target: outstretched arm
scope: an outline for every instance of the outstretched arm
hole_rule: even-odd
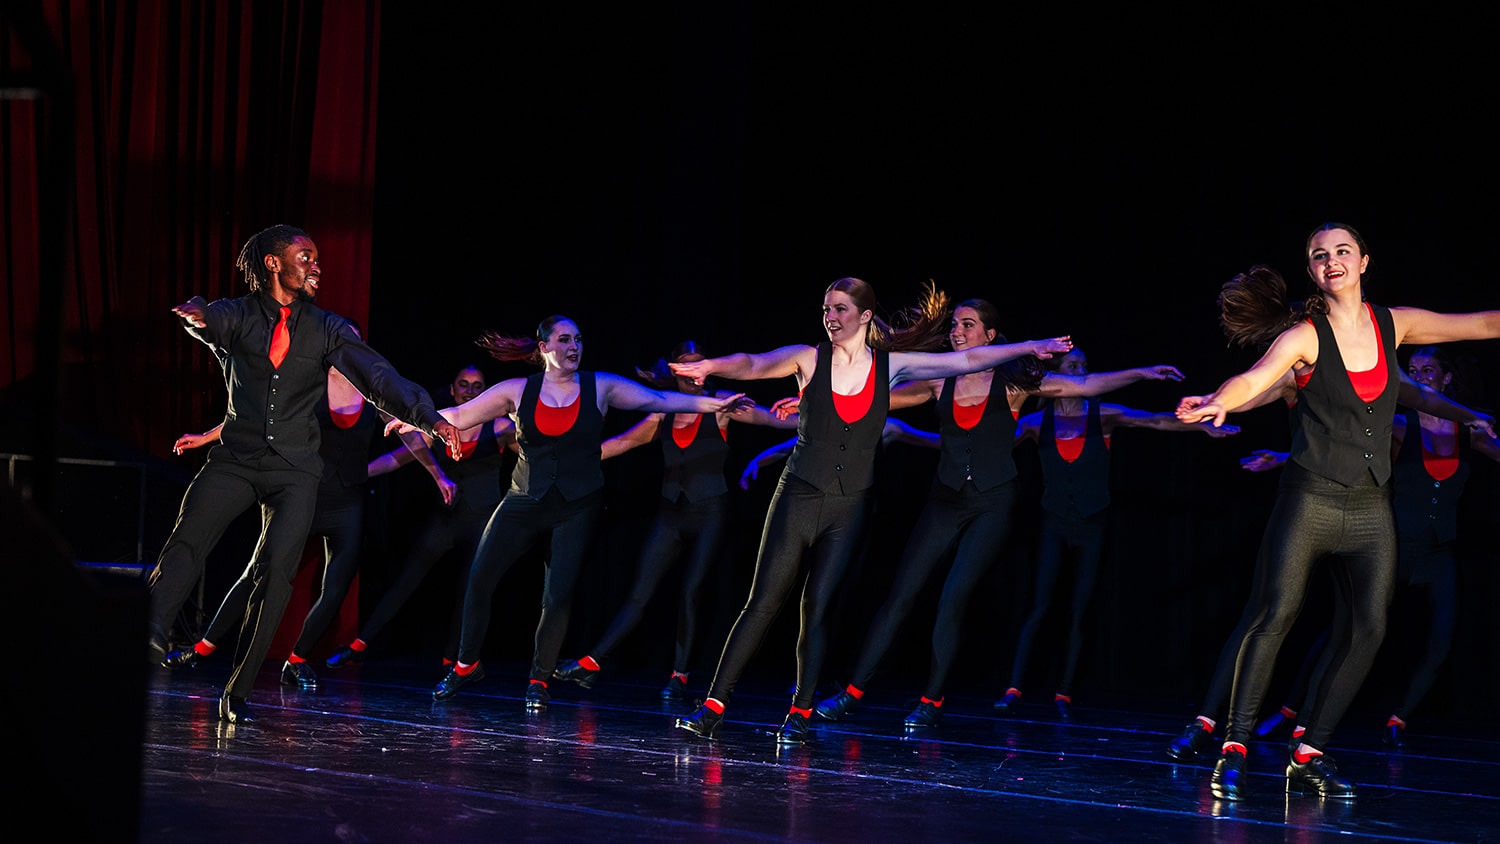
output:
[[[740,489],[748,489],[751,482],[757,478],[760,470],[766,467],[784,460],[790,455],[797,441],[797,437],[793,437],[761,452],[749,460],[739,480]]]
[[[937,449],[941,447],[941,438],[939,434],[918,429],[903,421],[888,417],[882,433],[882,442],[886,444],[899,443],[913,446]]]
[[[730,412],[741,405],[745,398],[743,393],[720,393],[713,395],[693,395],[672,391],[656,390],[620,376],[607,373],[596,373],[596,382],[600,389],[602,402],[609,407],[627,410],[642,410],[664,412],[707,413]]]
[[[1177,368],[1169,365],[1159,365],[1109,372],[1095,373],[1079,376],[1050,373],[1043,378],[1037,394],[1046,397],[1088,397],[1101,395],[1142,380],[1165,380],[1182,381],[1184,376]]]
[[[656,437],[661,423],[665,417],[663,413],[652,413],[626,431],[605,440],[601,445],[601,459],[609,459],[625,453],[632,449],[653,441]]]
[[[1440,313],[1418,308],[1404,307],[1392,307],[1391,311],[1395,329],[1397,344],[1438,344],[1457,341],[1491,339],[1500,338],[1500,310],[1495,310],[1458,314]]]
[[[1299,364],[1316,362],[1316,330],[1308,323],[1298,323],[1280,334],[1260,359],[1247,371],[1228,379],[1212,394],[1205,396],[1187,396],[1180,401],[1176,409],[1176,416],[1183,422],[1211,421],[1215,427],[1221,426],[1227,413],[1244,409],[1266,401],[1265,391],[1272,389]]]
[[[1455,421],[1489,437],[1495,436],[1493,416],[1472,409],[1453,401],[1439,391],[1412,379],[1404,372],[1400,372],[1400,382],[1398,386],[1398,403],[1433,416]]]
[[[702,384],[708,376],[713,375],[732,380],[761,380],[792,376],[811,371],[816,361],[816,348],[805,345],[789,345],[764,353],[752,354],[740,353],[692,362],[674,363],[668,364],[673,374],[690,378],[697,384]]]
[[[1240,460],[1241,468],[1253,472],[1263,472],[1273,470],[1285,464],[1289,457],[1289,452],[1260,449],[1253,451],[1250,455]]]
[[[1189,423],[1181,421],[1176,414],[1167,412],[1157,413],[1148,412],[1113,404],[1101,404],[1102,424],[1105,432],[1109,433],[1116,427],[1136,427],[1167,431],[1199,431],[1214,437],[1224,437],[1239,433],[1239,427],[1231,425],[1214,426],[1203,422]]]
[[[1030,354],[1041,359],[1048,359],[1056,354],[1065,354],[1073,348],[1069,337],[1064,336],[1043,340],[1024,341],[1019,343],[987,345],[951,352],[894,352],[890,354],[891,382],[939,379],[993,368],[1011,360]]]

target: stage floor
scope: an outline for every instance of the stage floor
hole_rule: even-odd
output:
[[[1208,765],[1174,764],[1163,751],[1186,723],[1182,713],[1077,707],[1069,721],[1059,720],[1047,700],[1006,718],[994,716],[991,700],[949,698],[940,728],[908,734],[900,723],[916,701],[895,690],[871,689],[863,708],[837,724],[816,719],[808,745],[779,748],[772,735],[787,710],[787,689],[745,689],[737,694],[716,742],[673,728],[673,717],[692,708],[659,700],[660,678],[604,676],[592,691],[554,682],[552,705],[540,714],[524,711],[525,666],[487,665],[488,677],[445,703],[429,696],[442,671],[424,660],[375,660],[337,672],[323,670],[316,690],[280,686],[278,664],[267,664],[252,704],[259,721],[244,726],[220,723],[215,708],[229,660],[217,657],[177,674],[154,668],[147,694],[142,776],[141,840],[270,842],[755,841],[861,842],[882,841],[1488,841],[1500,837],[1500,748],[1495,736],[1457,730],[1409,736],[1405,749],[1388,752],[1373,734],[1336,737],[1339,769],[1361,789],[1353,802],[1294,797],[1284,794],[1285,744],[1268,741],[1251,748],[1252,791],[1244,802],[1228,803],[1210,796]]]

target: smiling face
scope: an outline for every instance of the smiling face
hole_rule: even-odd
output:
[[[450,385],[450,393],[456,405],[465,403],[482,393],[486,388],[485,376],[475,368],[469,367],[460,371]]]
[[[1308,273],[1320,291],[1326,294],[1334,295],[1353,288],[1358,289],[1363,274],[1368,265],[1369,258],[1360,247],[1358,237],[1348,230],[1340,227],[1317,231],[1308,242]]]
[[[582,339],[577,325],[566,318],[557,320],[551,327],[546,338],[538,341],[538,349],[546,370],[558,370],[570,373],[577,371],[581,363]]]
[[[263,260],[267,269],[273,274],[272,285],[277,286],[292,296],[309,301],[315,299],[321,276],[318,260],[318,249],[310,238],[298,235],[278,254],[266,255]]]
[[[949,337],[952,348],[956,351],[987,345],[993,342],[998,333],[996,329],[986,327],[978,311],[972,307],[960,306],[955,309],[950,325]]]
[[[1411,355],[1407,367],[1408,375],[1414,380],[1440,392],[1446,390],[1452,379],[1452,374],[1446,371],[1436,356],[1420,350]]]
[[[838,290],[830,290],[825,295],[822,308],[824,328],[830,340],[836,343],[842,340],[864,337],[866,327],[873,317],[873,311],[868,310],[860,311],[848,293]]]

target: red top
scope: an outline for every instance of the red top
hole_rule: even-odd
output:
[[[862,419],[872,405],[873,401],[876,366],[873,357],[866,383],[859,393],[847,396],[832,391],[832,396],[835,408],[840,418],[849,424]]]
[[[539,431],[548,436],[559,436],[569,431],[578,418],[581,395],[581,390],[569,405],[564,407],[551,407],[538,399],[535,414],[536,425]]]

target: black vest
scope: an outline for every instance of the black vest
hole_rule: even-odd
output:
[[[375,407],[367,403],[363,404],[355,424],[349,428],[342,428],[333,423],[326,397],[313,408],[321,433],[319,452],[323,465],[319,489],[334,492],[363,485],[368,479],[368,467],[372,442],[383,425],[380,415]]]
[[[1311,319],[1319,339],[1318,361],[1306,385],[1298,390],[1299,425],[1294,428],[1289,459],[1312,472],[1347,486],[1355,485],[1366,471],[1370,473],[1378,485],[1384,485],[1391,477],[1391,434],[1399,382],[1393,324],[1389,309],[1373,305],[1372,309],[1379,332],[1386,372],[1386,387],[1374,401],[1366,402],[1356,394],[1326,315],[1314,315]]]
[[[672,427],[676,414],[666,414],[660,435],[664,464],[664,471],[661,488],[663,497],[674,502],[684,494],[689,501],[696,502],[727,493],[729,489],[723,473],[730,449],[718,426],[716,414],[700,414],[697,429],[693,439],[686,448],[678,446]]]
[[[472,451],[460,461],[454,461],[440,442],[435,442],[432,452],[445,475],[458,486],[459,490],[453,506],[457,510],[491,512],[501,499],[501,477],[505,470],[507,452],[499,447],[499,442],[494,433],[494,421],[486,421]]]
[[[512,475],[511,492],[540,499],[554,486],[568,500],[575,500],[603,488],[604,482],[601,461],[603,416],[598,409],[594,372],[579,371],[577,375],[580,387],[578,416],[571,428],[559,436],[549,436],[536,428],[536,411],[544,373],[539,373],[528,377],[518,412],[517,438],[521,451]]]
[[[1039,434],[1039,459],[1043,473],[1044,485],[1042,505],[1045,510],[1061,516],[1079,518],[1091,516],[1104,510],[1110,505],[1110,454],[1104,439],[1098,400],[1089,399],[1086,415],[1083,447],[1077,459],[1071,462],[1064,460],[1057,448],[1055,434],[1055,410],[1052,401],[1044,408]]]
[[[800,403],[797,441],[784,472],[798,477],[824,492],[849,495],[869,489],[873,485],[875,456],[880,444],[889,407],[889,361],[887,352],[874,349],[874,397],[870,408],[860,420],[845,423],[835,409],[831,385],[831,343],[818,344],[816,369],[810,382],[804,386]]]
[[[945,379],[936,407],[939,421],[940,451],[937,480],[951,489],[958,490],[970,476],[980,491],[987,491],[1015,478],[1018,472],[1013,456],[1013,450],[1017,425],[1010,408],[1004,380],[996,374],[992,380],[989,395],[982,416],[972,429],[964,429],[954,421],[953,400],[957,379],[952,377]]]
[[[1406,409],[1406,434],[1392,467],[1394,508],[1398,538],[1410,541],[1428,537],[1438,542],[1450,542],[1456,539],[1458,528],[1458,504],[1470,472],[1471,440],[1467,426],[1458,425],[1457,448],[1458,466],[1452,476],[1442,482],[1430,476],[1423,458],[1422,434],[1418,411]]]

